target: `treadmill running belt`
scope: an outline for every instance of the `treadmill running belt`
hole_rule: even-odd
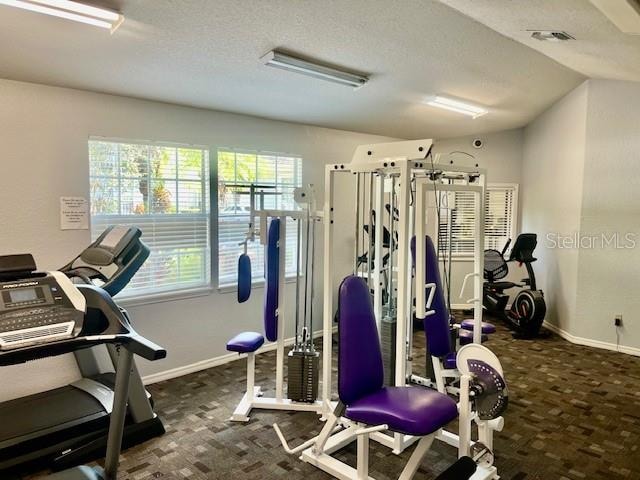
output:
[[[56,389],[9,401],[0,404],[0,448],[6,448],[18,442],[24,441],[33,437],[62,430],[92,419],[108,415],[100,403],[90,395],[74,387],[68,385]]]

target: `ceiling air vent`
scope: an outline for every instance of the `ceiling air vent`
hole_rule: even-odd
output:
[[[596,7],[615,25],[624,33],[634,35],[640,35],[640,0],[619,0],[615,1],[609,0],[591,0],[591,3]]]
[[[535,31],[531,31],[532,38],[542,41],[547,41],[558,42],[571,40],[575,40],[575,37],[566,32],[562,31],[542,30]]]

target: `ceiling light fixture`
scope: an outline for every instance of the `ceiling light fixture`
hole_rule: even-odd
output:
[[[69,0],[0,0],[0,5],[4,5],[19,8],[30,11],[49,15],[65,19],[83,23],[110,30],[111,34],[121,25],[124,20],[124,16],[117,12]]]
[[[616,1],[606,0],[591,0],[591,3],[596,7],[615,25],[624,33],[634,35],[640,35],[640,2],[637,0],[620,0]]]
[[[542,41],[559,42],[571,40],[575,40],[575,37],[564,31],[540,30],[529,30],[532,38]]]
[[[362,75],[340,70],[287,54],[274,50],[264,55],[261,59],[265,65],[297,73],[343,85],[359,88],[365,85],[370,79],[366,76]]]
[[[469,116],[475,119],[488,113],[487,109],[461,101],[441,96],[436,96],[424,102],[431,106],[447,110]]]

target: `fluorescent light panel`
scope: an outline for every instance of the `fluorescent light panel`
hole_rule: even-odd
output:
[[[359,88],[363,86],[368,82],[369,78],[366,76],[340,70],[322,65],[273,50],[261,58],[265,65],[297,73],[343,85]]]
[[[0,0],[0,4],[49,15],[61,18],[91,25],[109,30],[113,33],[120,25],[124,19],[122,15],[116,12],[68,0]]]
[[[488,113],[487,109],[461,101],[441,96],[436,96],[425,102],[429,105],[450,111],[477,118]]]

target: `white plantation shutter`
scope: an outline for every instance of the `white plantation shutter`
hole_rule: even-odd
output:
[[[142,239],[150,248],[152,254],[119,297],[128,297],[178,291],[211,286],[209,179],[209,165],[208,152],[201,148],[126,143],[114,141],[96,140],[89,141],[91,197],[91,235],[94,240],[110,225],[135,225],[143,231]]]
[[[515,221],[518,189],[516,184],[489,184],[485,192],[485,229],[484,233],[485,249],[494,249],[501,250],[508,238],[512,238],[515,233]],[[475,225],[475,201],[473,192],[455,192],[454,208],[448,210],[442,209],[440,220],[440,229],[439,248],[441,252],[448,252],[449,234],[451,237],[451,250],[453,256],[464,257],[473,256],[474,251]],[[440,204],[445,205],[446,200],[442,200]],[[449,224],[451,229],[449,233]]]
[[[493,249],[501,251],[509,238],[513,238],[515,233],[515,214],[517,190],[517,185],[491,185],[486,192],[485,207],[485,249]]]
[[[474,239],[476,235],[475,230],[474,216],[475,210],[475,196],[473,192],[454,192],[449,194],[455,197],[453,204],[454,208],[441,211],[441,220],[439,244],[440,252],[447,252],[449,239],[451,239],[451,251],[453,256],[473,255]],[[450,225],[451,230],[449,233],[448,226]]]
[[[265,196],[265,208],[282,209],[296,209],[293,197],[293,189],[302,185],[302,158],[293,156],[271,153],[249,152],[231,149],[218,149],[218,286],[225,286],[237,284],[237,264],[239,255],[243,252],[243,247],[238,244],[246,238],[249,219],[248,215],[250,201],[249,196],[236,194],[239,189],[230,185],[242,185],[247,187],[253,183],[274,186],[274,191],[281,194]],[[287,225],[286,252],[286,275],[295,274],[296,239],[297,223],[289,219]],[[264,247],[257,241],[249,243],[248,250],[252,263],[252,274],[255,282],[264,279]]]

